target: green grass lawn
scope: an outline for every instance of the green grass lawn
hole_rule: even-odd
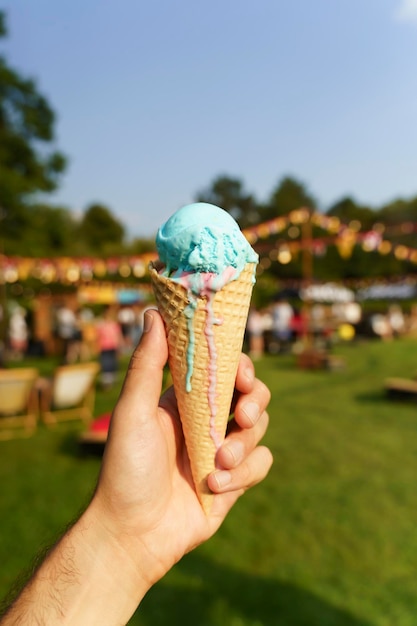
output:
[[[296,369],[293,355],[268,356],[256,363],[257,373],[271,388],[270,427],[265,440],[276,458],[269,477],[239,501],[216,536],[185,558],[151,590],[130,623],[145,626],[175,625],[189,626],[415,626],[417,622],[417,402],[395,402],[385,399],[382,382],[386,376],[414,376],[417,372],[417,345],[409,339],[385,343],[374,341],[334,348],[345,360],[346,368],[336,371],[303,371]],[[0,594],[4,596],[20,571],[28,566],[42,546],[51,543],[83,506],[91,493],[99,469],[100,457],[82,455],[75,439],[80,427],[74,423],[48,431],[41,426],[32,439],[0,442],[0,473],[2,489],[0,503]],[[107,393],[98,391],[96,415],[110,409],[117,397],[118,389]]]

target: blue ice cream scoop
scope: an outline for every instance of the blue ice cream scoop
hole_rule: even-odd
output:
[[[239,276],[246,263],[257,263],[259,257],[245,238],[233,217],[224,210],[214,205],[206,203],[194,203],[184,206],[172,215],[158,231],[156,239],[157,248],[160,260],[165,266],[164,274],[187,272],[221,274],[228,268],[232,267],[236,269],[235,277]]]

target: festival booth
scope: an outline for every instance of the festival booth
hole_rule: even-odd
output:
[[[355,291],[345,286],[334,283],[325,283],[323,284],[312,284],[300,290],[300,296],[303,301],[309,303],[310,309],[310,331],[313,335],[323,330],[325,334],[330,332],[337,333],[340,338],[348,340],[353,338],[355,334],[355,328],[360,322],[362,315],[361,305],[356,301]]]
[[[143,279],[146,275],[149,262],[155,258],[155,253],[147,253],[142,255],[115,257],[106,259],[98,258],[59,257],[43,258],[21,257],[0,255],[0,280],[1,294],[0,309],[8,310],[13,301],[25,301],[27,320],[30,329],[29,351],[35,355],[50,354],[59,354],[62,350],[61,342],[56,332],[56,318],[58,309],[65,308],[74,313],[92,308],[96,311],[110,304],[121,307],[143,302],[151,297],[149,284]],[[86,316],[81,316],[81,322],[88,341],[92,344],[93,328]],[[8,292],[10,301],[5,298]]]
[[[150,288],[146,285],[133,286],[107,283],[92,285],[81,285],[72,293],[55,295],[51,293],[40,293],[34,297],[32,330],[33,334],[32,340],[33,350],[52,355],[62,353],[62,343],[56,333],[57,313],[62,308],[68,308],[78,316],[81,334],[90,354],[95,354],[96,350],[95,343],[95,312],[108,305],[113,305],[118,308],[129,306],[141,305],[151,298]]]
[[[355,295],[354,291],[344,286],[333,283],[314,284],[303,287],[300,291],[300,298],[306,308],[306,331],[301,349],[297,351],[296,358],[297,366],[303,369],[336,369],[344,366],[344,362],[330,353],[330,349],[335,337],[339,340],[347,341],[352,339],[355,335],[355,326],[361,318],[361,307],[355,300]]]
[[[364,319],[371,334],[382,338],[391,338],[394,336],[405,335],[417,338],[417,277],[410,277],[394,281],[377,282],[358,289],[357,294],[357,298],[360,303],[365,304],[382,302],[388,304],[385,311],[375,311]],[[409,310],[407,317],[403,310],[406,306]]]

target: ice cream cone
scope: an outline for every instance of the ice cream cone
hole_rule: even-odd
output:
[[[229,417],[238,364],[241,351],[253,285],[255,263],[247,263],[238,279],[230,282],[214,295],[211,312],[216,323],[207,325],[207,297],[198,297],[194,313],[190,318],[188,306],[190,302],[187,289],[180,284],[158,273],[158,264],[151,265],[150,273],[157,304],[165,324],[169,351],[169,362],[193,478],[198,497],[205,512],[209,514],[213,496],[207,485],[207,477],[215,468],[215,455],[224,438]],[[187,392],[187,377],[190,365],[189,337],[195,342],[191,353],[194,358],[192,366],[191,389]],[[212,329],[213,335],[212,340],[208,335]]]

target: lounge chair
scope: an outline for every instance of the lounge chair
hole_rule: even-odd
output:
[[[38,396],[36,388],[36,383],[39,373],[36,368],[14,368],[8,369],[0,370],[0,440],[11,439],[17,437],[27,437],[32,435],[36,431],[38,416]]]
[[[87,424],[92,420],[95,400],[95,385],[100,366],[95,362],[83,363],[59,366],[55,370],[52,382],[41,394],[41,419],[47,425],[55,425],[58,421],[75,420],[82,420]]]
[[[413,379],[401,378],[389,378],[384,381],[384,386],[386,391],[389,396],[393,398],[404,399],[412,399],[417,401],[417,380]]]

